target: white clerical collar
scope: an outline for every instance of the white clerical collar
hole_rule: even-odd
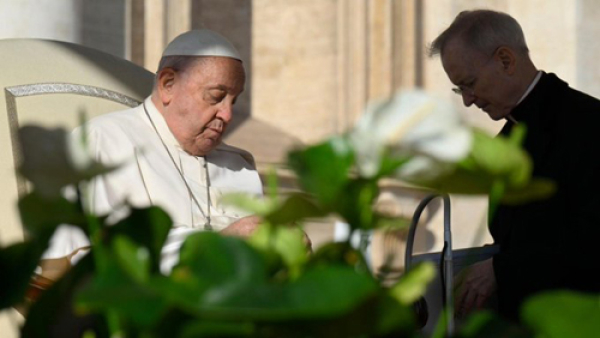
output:
[[[151,97],[147,97],[145,101],[146,110],[154,125],[159,135],[166,144],[171,146],[175,146],[176,148],[181,149],[181,147],[179,143],[174,136],[168,126],[162,114],[158,110],[152,101]]]
[[[537,75],[529,86],[526,91],[517,103],[517,105],[521,103],[529,94],[537,84],[539,81],[541,77],[543,72],[542,71],[538,71]]]

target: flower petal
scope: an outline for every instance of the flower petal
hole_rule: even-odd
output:
[[[447,170],[447,164],[460,161],[468,155],[472,145],[472,132],[463,122],[458,113],[451,104],[431,96],[420,90],[398,92],[391,100],[384,102],[374,102],[369,104],[365,112],[349,135],[349,139],[355,151],[357,159],[357,166],[361,175],[368,177],[372,177],[377,174],[380,168],[382,157],[386,153],[408,155],[424,155],[434,158],[429,164],[445,166],[442,171]],[[437,172],[437,168],[431,168],[432,172]],[[420,159],[415,163],[423,163]],[[408,171],[416,170],[409,167]]]

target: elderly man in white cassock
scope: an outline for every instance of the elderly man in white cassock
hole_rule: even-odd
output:
[[[159,206],[171,216],[174,223],[162,252],[161,270],[167,274],[177,262],[180,245],[189,234],[199,231],[218,231],[228,235],[247,236],[258,226],[259,218],[220,203],[221,196],[226,193],[237,192],[262,195],[262,185],[251,155],[245,151],[223,144],[221,138],[233,116],[233,106],[244,89],[245,73],[239,53],[226,39],[214,32],[205,29],[190,31],[175,38],[166,48],[159,65],[152,94],[138,107],[100,116],[89,121],[85,128],[91,149],[97,160],[105,164],[124,164],[118,170],[93,180],[89,204],[95,214],[110,214],[119,219],[118,210],[126,203],[136,207]],[[87,237],[78,229],[64,226],[57,231],[44,258],[53,259],[65,257],[74,262],[88,250],[89,244]],[[81,133],[83,129],[76,129],[74,135]]]

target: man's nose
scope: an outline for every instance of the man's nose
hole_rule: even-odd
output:
[[[217,117],[224,121],[225,123],[229,123],[232,119],[233,115],[233,104],[229,103],[224,103],[220,108],[218,114],[217,112]]]
[[[466,91],[463,91],[462,94],[463,103],[466,107],[470,107],[475,101],[476,99],[475,95]]]

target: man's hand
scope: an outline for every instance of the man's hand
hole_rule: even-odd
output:
[[[465,316],[475,309],[482,309],[487,300],[496,292],[496,281],[493,269],[493,261],[490,257],[489,259],[474,264],[463,271],[454,279],[455,311],[456,317],[460,318]]]
[[[221,234],[229,236],[236,236],[246,238],[250,236],[258,227],[262,221],[261,217],[253,215],[247,216],[240,219],[220,231]]]
[[[258,216],[253,215],[251,216],[247,216],[238,220],[227,227],[220,231],[221,234],[229,236],[236,236],[240,237],[247,238],[255,231],[262,222],[262,218]],[[312,252],[312,243],[310,239],[307,234],[303,230],[304,236],[303,240],[309,252]]]

